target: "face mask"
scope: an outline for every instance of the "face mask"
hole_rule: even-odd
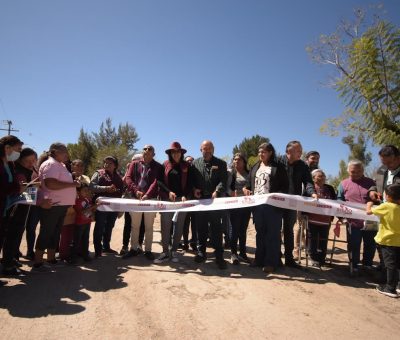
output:
[[[19,158],[20,154],[20,153],[13,150],[11,154],[9,155],[7,155],[7,161],[9,161],[13,162],[17,160]]]

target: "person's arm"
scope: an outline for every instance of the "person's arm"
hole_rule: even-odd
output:
[[[369,201],[371,202],[367,202],[366,205],[366,212],[368,215],[372,215],[373,213],[371,209],[373,205],[373,202]]]
[[[304,186],[307,196],[312,197],[318,199],[318,196],[315,191],[314,185],[310,171],[306,164],[304,162],[303,171],[302,182]]]
[[[226,194],[227,188],[227,180],[228,178],[227,165],[225,161],[220,161],[218,165],[219,177],[219,183],[218,183],[214,192],[212,195],[213,198],[222,197]]]

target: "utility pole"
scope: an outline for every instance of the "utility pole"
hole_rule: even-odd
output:
[[[3,121],[7,126],[8,124],[8,129],[0,129],[1,130],[8,131],[8,135],[10,135],[12,130],[14,132],[19,132],[19,130],[16,130],[11,128],[13,124],[11,120],[3,120]]]

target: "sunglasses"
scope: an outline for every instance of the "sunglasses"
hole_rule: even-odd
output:
[[[145,147],[144,146],[143,151],[152,150],[154,149],[150,147]]]

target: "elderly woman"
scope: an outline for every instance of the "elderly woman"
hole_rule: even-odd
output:
[[[164,176],[163,181],[158,181],[161,188],[160,196],[173,202],[178,201],[185,201],[193,189],[192,178],[192,171],[190,165],[183,158],[186,151],[178,142],[173,142],[169,149],[165,150],[165,152],[168,156],[168,160],[165,161],[163,165],[163,172]],[[166,261],[171,257],[171,262],[178,262],[178,255],[177,250],[182,237],[184,224],[186,216],[186,212],[181,212],[178,214],[177,221],[174,226],[172,238],[171,255],[169,251],[169,246],[171,242],[171,231],[173,212],[165,212],[161,214],[161,225],[162,243],[163,251],[160,255],[154,262],[159,263]]]
[[[65,145],[61,143],[54,143],[49,148],[48,159],[41,164],[39,171],[39,178],[41,182],[41,188],[39,192],[39,198],[51,201],[51,207],[44,207],[42,205],[39,209],[40,229],[36,244],[35,258],[33,268],[36,271],[44,271],[49,268],[43,264],[43,254],[47,248],[47,261],[51,264],[57,264],[55,257],[55,252],[59,241],[60,233],[68,208],[74,205],[76,196],[76,187],[80,186],[80,182],[73,179],[71,174],[66,167],[64,163],[69,159],[68,151]]]
[[[240,261],[245,262],[249,262],[246,252],[246,241],[248,224],[250,219],[251,212],[251,208],[230,209],[231,233],[230,245],[231,251],[231,260],[232,264],[239,264]],[[249,181],[249,173],[247,167],[247,161],[245,156],[241,153],[236,153],[233,158],[233,165],[230,178],[232,179],[228,187],[228,194],[233,197],[244,196],[243,189]],[[238,245],[239,240],[239,256],[237,251]]]
[[[96,171],[91,178],[90,187],[92,191],[95,195],[94,199],[100,196],[118,198],[122,195],[124,187],[123,180],[117,171],[118,167],[118,159],[112,156],[106,156],[103,161],[103,168]],[[101,257],[103,253],[117,254],[117,251],[111,249],[110,244],[113,228],[119,212],[105,212],[97,210],[95,214],[95,225],[93,233],[93,239],[95,250],[95,257]]]
[[[309,213],[308,216],[308,249],[312,262],[312,266],[317,267],[321,267],[325,262],[330,225],[333,218],[334,217]],[[325,173],[320,169],[316,169],[311,172],[315,190],[319,198],[336,200],[336,194],[334,189],[332,186],[325,183],[326,177]]]
[[[280,259],[280,254],[281,238],[280,234],[282,222],[282,209],[265,204],[253,207],[253,215],[256,231],[256,250],[255,259],[252,266],[258,267],[262,267],[264,272],[270,273],[276,270],[281,264]],[[268,143],[262,143],[258,149],[258,154],[259,160],[252,168],[250,172],[250,181],[243,190],[245,195],[259,195],[271,193],[287,193],[289,184],[287,173],[283,165],[277,162],[275,150],[272,144]]]

